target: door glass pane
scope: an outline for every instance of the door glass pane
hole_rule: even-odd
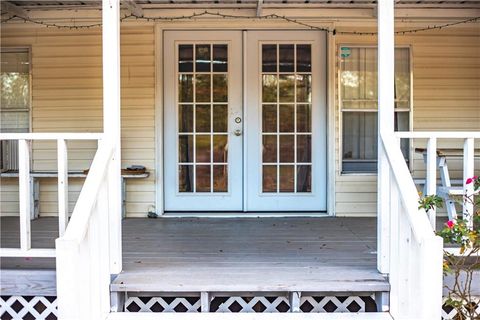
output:
[[[197,165],[196,168],[196,191],[199,192],[210,192],[211,178],[211,170],[210,172],[211,166],[209,165]]]
[[[262,116],[262,126],[263,132],[277,132],[277,106],[275,105],[263,105]]]
[[[311,105],[312,99],[311,44],[263,44],[262,49],[262,71],[261,75],[262,91],[262,160],[262,189],[264,193],[298,192],[311,192],[312,152],[312,126]]]
[[[211,117],[210,105],[197,105],[196,108],[195,118],[196,122],[196,132],[210,132],[211,130]]]
[[[228,192],[228,136],[228,45],[220,43],[207,44],[203,43],[199,44],[178,44],[178,107],[178,156],[179,192]]]
[[[263,45],[262,48],[262,72],[276,72],[277,70],[277,45]]]
[[[272,192],[277,192],[277,166],[275,165],[265,165],[263,166],[262,183],[262,188],[263,192],[271,193]]]
[[[178,64],[179,72],[193,72],[193,45],[179,45],[179,60]]]
[[[292,165],[280,165],[280,188],[279,192],[294,192],[294,166]]]
[[[290,44],[285,45],[281,44],[279,47],[279,66],[280,72],[294,72],[294,62],[295,64],[294,58],[295,54],[294,53],[294,45],[290,45]]]
[[[215,44],[213,46],[213,72],[227,72],[228,70],[228,46],[224,44],[219,45]]]
[[[227,192],[228,190],[228,169],[227,165],[214,165],[213,168],[213,191],[216,192]]]
[[[214,105],[213,108],[213,131],[216,132],[227,132],[228,130],[228,109],[227,105]]]
[[[196,50],[195,52],[196,56],[196,72],[210,72],[211,58],[210,45],[208,44],[198,44],[195,46]]]
[[[311,46],[309,45],[297,45],[296,66],[297,67],[296,71],[299,72],[311,72]]]

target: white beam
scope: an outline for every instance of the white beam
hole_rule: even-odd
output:
[[[393,0],[379,0],[378,5],[378,15],[377,19],[378,29],[378,171],[377,194],[377,266],[379,271],[383,273],[389,273],[390,226],[389,198],[390,192],[390,169],[386,153],[383,144],[381,135],[393,135],[394,129],[394,4]]]
[[[257,17],[261,16],[262,15],[263,5],[263,0],[258,0],[256,9],[256,13]]]
[[[103,122],[105,139],[100,142],[115,145],[113,159],[108,170],[109,217],[110,237],[110,269],[112,274],[117,274],[122,270],[121,223],[122,216],[121,189],[121,139],[120,84],[120,9],[119,0],[102,0],[102,22],[103,72]]]
[[[136,0],[122,0],[122,4],[126,7],[129,12],[130,13],[136,16],[140,17],[144,16],[143,10],[141,6],[134,1]]]
[[[29,19],[30,18],[28,13],[20,7],[8,1],[2,1],[1,4],[1,10],[2,12],[6,12],[11,16],[17,16],[23,18]]]

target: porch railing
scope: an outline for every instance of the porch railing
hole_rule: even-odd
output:
[[[400,149],[399,139],[391,135],[382,134],[381,139],[389,165],[389,199],[381,199],[388,202],[390,221],[390,268],[389,277],[391,289],[390,294],[390,313],[394,319],[441,319],[442,291],[442,251],[443,243],[442,238],[436,236],[424,210],[418,210],[418,203],[419,197],[409,170]]]
[[[434,195],[438,193],[450,192],[443,187],[441,190],[437,190],[437,165],[438,167],[437,145],[438,139],[455,140],[463,140],[463,144],[461,149],[463,149],[463,184],[460,190],[460,195],[467,194],[473,194],[473,184],[466,184],[467,179],[474,176],[475,150],[475,139],[480,139],[480,132],[396,132],[395,135],[398,139],[427,139],[426,158],[426,168],[425,191],[426,195]],[[469,221],[470,226],[473,226],[472,214],[474,210],[473,203],[464,197],[462,206],[463,208],[463,218]],[[428,212],[431,225],[435,228],[436,214],[436,210],[434,209]],[[450,178],[447,173],[441,171],[440,175],[448,175],[441,178],[450,185]],[[454,206],[453,201],[446,204],[448,206]],[[455,216],[450,218],[456,218]]]
[[[112,172],[111,167],[113,162],[114,150],[113,146],[109,144],[101,144],[96,154],[82,191],[75,207],[69,224],[64,235],[56,240],[57,256],[57,288],[58,310],[60,319],[103,319],[107,317],[110,309],[110,243],[109,209],[111,205],[109,201],[109,188],[115,188],[109,184],[109,176]]]
[[[2,133],[0,136],[0,141],[18,141],[18,152],[19,202],[20,236],[20,248],[0,248],[0,257],[55,257],[55,249],[43,248],[31,248],[31,220],[32,196],[31,159],[30,155],[31,149],[30,145],[33,141],[46,140],[52,140],[57,142],[58,184],[58,204],[59,236],[63,235],[67,227],[69,215],[68,204],[68,157],[67,140],[94,140],[101,141],[103,134],[99,133]]]

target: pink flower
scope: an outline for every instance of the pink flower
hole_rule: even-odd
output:
[[[466,184],[469,184],[473,182],[478,179],[478,176],[473,176],[472,178],[468,178],[466,181]]]
[[[455,223],[454,221],[450,220],[446,223],[446,226],[450,229],[452,229],[454,227]]]

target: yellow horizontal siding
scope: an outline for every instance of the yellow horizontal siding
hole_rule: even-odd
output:
[[[452,28],[400,36],[395,37],[396,45],[407,45],[411,47],[413,59],[413,129],[419,131],[480,131],[480,24],[476,23],[468,27]],[[337,89],[336,104],[336,151],[337,159],[336,166],[337,170],[336,179],[336,215],[341,216],[363,216],[376,214],[376,176],[361,175],[344,175],[340,174],[341,158],[340,145],[341,141],[340,120]],[[337,45],[348,44],[375,44],[376,40],[370,37],[337,35],[335,39]],[[458,159],[449,159],[448,163],[452,178],[462,178],[462,161]],[[422,156],[416,154],[412,166],[415,176],[421,178],[425,176],[425,167]],[[461,141],[451,141],[441,139],[438,143],[440,148],[458,148],[463,146]],[[425,147],[426,140],[414,141],[414,147]],[[479,171],[480,161],[476,161],[476,167]],[[480,148],[480,142],[476,142],[476,148]]]
[[[102,68],[101,29],[77,30],[62,30],[50,28],[6,28],[1,31],[1,46],[32,46],[32,132],[101,132],[103,127],[102,100]],[[127,216],[145,216],[149,206],[155,204],[155,137],[154,133],[155,61],[154,50],[155,46],[153,26],[128,26],[121,29],[122,158],[122,168],[134,164],[145,165],[151,173],[151,177],[143,180],[127,182]],[[69,141],[69,169],[74,170],[83,170],[89,167],[96,150],[96,142],[86,141]],[[33,169],[38,170],[56,170],[56,146],[54,142],[40,141],[33,144]],[[40,192],[40,214],[44,216],[52,216],[57,214],[57,188],[55,179],[41,179]],[[18,215],[18,179],[2,179],[1,195],[1,215]],[[69,205],[72,210],[83,184],[84,179],[70,179]]]

